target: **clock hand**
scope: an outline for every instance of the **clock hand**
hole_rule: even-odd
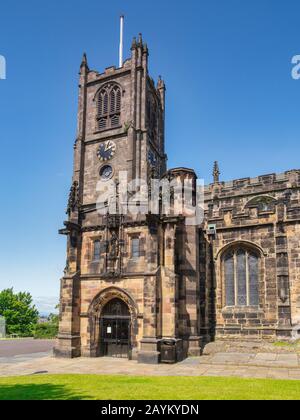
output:
[[[108,151],[112,149],[113,147],[113,146],[109,141],[106,146],[105,151]]]

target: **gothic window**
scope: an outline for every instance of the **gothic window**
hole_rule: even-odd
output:
[[[98,109],[97,117],[98,125],[98,129],[101,130],[118,127],[120,124],[121,102],[121,89],[116,85],[106,85],[98,94],[98,99],[97,103]]]
[[[99,240],[95,240],[94,243],[94,247],[93,260],[95,261],[99,261],[101,256],[101,241]]]
[[[140,256],[140,239],[138,238],[132,238],[131,243],[131,252],[132,258],[139,258]]]
[[[230,307],[235,306],[259,306],[259,257],[256,253],[244,248],[236,248],[227,252],[223,258],[224,283],[225,285],[225,296],[226,306]]]

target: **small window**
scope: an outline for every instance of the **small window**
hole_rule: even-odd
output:
[[[93,256],[94,261],[99,261],[101,256],[101,242],[100,240],[96,240],[95,242],[94,240],[94,258]]]
[[[131,242],[132,252],[131,251],[132,257],[133,258],[139,258],[140,256],[140,239],[138,238],[133,238]]]

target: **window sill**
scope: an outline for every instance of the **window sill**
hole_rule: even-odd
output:
[[[120,130],[122,127],[122,125],[118,125],[120,126],[117,126],[106,128],[102,130],[96,130],[95,129],[94,134],[99,134],[104,133],[110,131],[116,130]]]
[[[267,210],[265,211],[258,211],[258,216],[266,216],[275,214],[275,211],[273,210]]]
[[[236,306],[232,307],[226,307],[222,309],[222,314],[231,314],[243,312],[246,313],[264,313],[263,309],[259,306]]]

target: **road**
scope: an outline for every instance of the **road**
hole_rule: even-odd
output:
[[[6,358],[25,355],[33,355],[37,353],[47,353],[51,352],[54,346],[55,342],[54,340],[45,340],[23,339],[17,340],[0,340],[0,358]]]

